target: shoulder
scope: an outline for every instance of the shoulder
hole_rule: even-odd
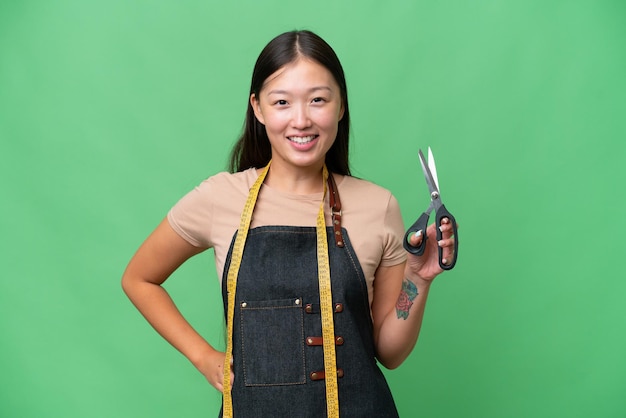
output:
[[[215,232],[223,225],[236,225],[242,208],[245,202],[250,188],[258,176],[254,169],[244,171],[236,173],[220,172],[204,180],[179,200],[169,211],[167,217],[172,227],[182,236],[195,246],[214,246]]]
[[[397,205],[397,201],[391,192],[387,189],[370,181],[350,176],[341,176],[335,175],[342,204],[345,199],[346,204],[353,202],[367,202],[367,206],[371,208],[376,207],[380,207],[387,208],[390,204]]]
[[[370,181],[348,176],[337,176],[336,180],[345,221],[350,223],[349,219],[353,219],[362,229],[362,225],[368,225],[368,228],[375,229],[382,231],[390,228],[397,232],[403,230],[401,211],[397,200],[393,194],[387,189]]]
[[[191,200],[195,203],[206,203],[210,202],[217,203],[227,201],[238,196],[247,196],[250,188],[258,176],[255,169],[251,169],[241,172],[234,173],[224,172],[219,172],[205,179],[186,195],[183,200]]]
[[[225,172],[219,172],[203,181],[198,187],[213,188],[225,188],[229,190],[243,188],[247,190],[251,187],[258,176],[256,169],[251,168],[244,171],[235,173]]]
[[[389,190],[371,181],[351,176],[346,176],[334,174],[339,187],[346,187],[353,188],[370,191],[378,193],[387,194],[392,194]]]

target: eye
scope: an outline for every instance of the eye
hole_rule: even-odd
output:
[[[322,97],[317,97],[312,100],[313,103],[322,103],[326,101],[326,99]]]
[[[276,100],[274,104],[279,106],[283,106],[287,105],[287,101],[283,99],[279,99],[281,100]]]

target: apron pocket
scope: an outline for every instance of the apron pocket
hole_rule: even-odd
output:
[[[239,307],[240,311],[243,370],[244,385],[249,386],[262,386],[306,384],[304,349],[304,333],[302,299],[298,298],[263,301],[245,301],[240,303]]]

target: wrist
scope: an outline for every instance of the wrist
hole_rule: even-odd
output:
[[[198,370],[202,370],[208,359],[214,356],[218,352],[212,346],[207,343],[196,349],[187,356],[189,360]]]
[[[425,291],[429,289],[432,283],[432,280],[425,279],[420,276],[421,275],[415,274],[405,274],[405,280],[408,280],[415,284],[418,289],[420,293],[423,288]]]
[[[420,299],[426,299],[429,293],[430,286],[433,284],[431,280],[424,279],[419,276],[413,275],[409,277],[405,277],[405,280],[409,281],[413,283],[417,289],[418,294]]]

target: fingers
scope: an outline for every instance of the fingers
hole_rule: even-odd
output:
[[[445,217],[441,219],[441,223],[440,230],[443,232],[448,232],[453,233],[454,229],[454,227],[451,221],[446,217]],[[455,226],[456,226],[457,231],[459,229],[459,225],[457,222]]]
[[[414,247],[418,247],[422,242],[423,236],[423,232],[424,231],[420,230],[415,233],[409,236],[408,239],[409,244]],[[453,230],[452,226],[447,218],[444,218],[440,227],[440,230],[444,236],[449,233],[451,237],[451,235]],[[434,235],[435,231],[435,226],[433,223],[428,229],[429,236]],[[445,239],[440,241],[442,243],[440,246],[444,247],[449,245],[447,241],[450,241]]]
[[[232,391],[233,383],[235,378],[234,369],[233,364],[234,366],[234,359],[231,355],[230,362],[230,388]],[[223,383],[224,376],[223,373],[220,372],[220,378]],[[223,385],[222,383],[222,389],[221,387],[220,391],[223,392]]]
[[[231,357],[230,362],[230,367],[231,377],[230,381],[231,385],[231,391],[232,389],[233,383],[235,379],[235,377],[233,365],[234,365],[234,361],[233,357]]]
[[[455,249],[455,241],[453,237],[448,239],[443,239],[438,241],[438,246],[443,249],[442,254],[442,260],[441,260],[443,264],[448,265],[452,264],[454,260],[455,254],[454,247]]]
[[[430,248],[436,252],[436,246],[443,249],[442,256],[442,263],[448,265],[453,263],[454,259],[454,249],[455,243],[454,230],[454,226],[450,218],[444,217],[441,221],[439,228],[441,239],[435,240],[437,225],[433,223],[429,225],[426,232],[428,238],[432,239],[432,244],[428,244],[428,248]],[[409,244],[414,247],[418,247],[423,244],[424,235],[424,231],[420,230],[413,234],[410,234],[407,238]],[[430,252],[427,248],[425,255]]]
[[[445,217],[441,219],[441,224],[439,228],[439,229],[442,233],[444,236],[449,233],[449,234],[453,234],[454,229],[452,224],[450,220],[449,219]]]
[[[451,222],[448,218],[442,218],[441,223],[440,230],[442,233],[442,239],[438,241],[438,246],[443,249],[442,258],[442,263],[446,265],[450,265],[454,260],[454,252],[455,240],[453,235],[454,231],[453,226]]]
[[[223,393],[224,389],[224,379],[225,373],[224,369],[225,353],[214,350],[211,354],[206,356],[203,361],[198,367],[199,370],[214,388]],[[231,390],[235,376],[233,372],[233,359],[231,356],[230,361],[230,382]]]
[[[421,229],[414,234],[410,236],[409,237],[409,244],[414,247],[417,247],[421,244],[422,240],[422,236],[423,234]]]
[[[454,250],[450,250],[448,254],[446,256],[445,252],[441,260],[444,265],[451,265],[454,260]]]

